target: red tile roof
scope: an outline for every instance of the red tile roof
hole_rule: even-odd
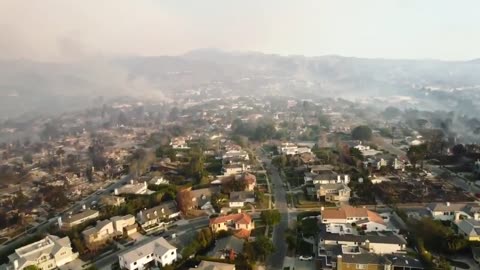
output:
[[[377,213],[369,210],[365,208],[360,208],[349,206],[345,206],[337,209],[326,209],[321,212],[322,219],[341,219],[354,218],[367,219],[370,221],[375,222],[381,224],[385,224],[383,218]]]
[[[252,221],[252,217],[247,214],[243,213],[239,213],[237,214],[233,214],[224,216],[220,216],[215,218],[210,219],[210,225],[214,224],[218,224],[227,222],[232,221],[235,223],[242,224],[250,224]]]
[[[241,229],[239,230],[234,232],[234,236],[236,236],[238,238],[244,239],[250,237],[251,231],[246,229]]]

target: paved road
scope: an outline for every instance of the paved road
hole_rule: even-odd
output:
[[[191,239],[189,232],[196,231],[209,225],[209,218],[205,216],[206,217],[202,217],[187,221],[182,221],[181,225],[173,228],[166,231],[163,235],[166,239],[171,239],[172,235],[175,234],[177,235],[175,240],[171,241],[174,245],[178,241],[182,242],[185,246]],[[92,263],[99,269],[102,270],[111,269],[111,265],[117,262],[119,254],[127,251],[132,249],[137,246],[138,246],[147,242],[155,236],[147,236],[147,237],[126,248],[112,253]],[[182,237],[184,234],[188,236],[187,238]]]
[[[267,165],[267,169],[271,172],[271,181],[273,194],[275,198],[275,209],[279,210],[281,214],[281,220],[279,224],[275,226],[273,233],[273,238],[272,240],[275,247],[275,251],[270,257],[268,261],[268,269],[283,269],[283,264],[287,249],[285,241],[285,231],[288,227],[288,210],[286,196],[286,192],[283,186],[283,182],[276,168],[272,166],[268,158],[263,158],[263,160]]]
[[[29,229],[26,233],[32,235],[37,232],[43,232],[47,230],[50,226],[56,223],[59,217],[66,213],[74,211],[81,209],[84,204],[88,207],[94,201],[99,202],[100,196],[112,193],[114,189],[119,187],[123,185],[129,181],[132,177],[130,175],[126,175],[121,178],[116,182],[107,187],[102,191],[98,191],[92,194],[80,201],[74,204],[73,206],[47,221]],[[22,241],[25,234],[21,234],[12,239],[14,240],[9,240],[8,243],[0,246],[0,254],[5,250],[16,248]]]

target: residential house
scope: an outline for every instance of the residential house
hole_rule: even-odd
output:
[[[318,184],[314,186],[317,190],[317,199],[328,202],[348,202],[350,198],[351,189],[346,185],[341,183],[337,184],[333,184]]]
[[[401,254],[380,255],[376,254],[368,253],[354,252],[356,253],[349,252],[337,256],[336,261],[336,270],[357,270],[361,269],[368,270],[421,270],[425,269],[422,264],[418,259]]]
[[[244,243],[245,243],[244,239],[241,239],[233,235],[221,238],[215,240],[215,244],[212,250],[208,252],[207,256],[222,259],[235,259],[236,255],[242,253],[244,248]]]
[[[100,199],[100,204],[106,206],[119,206],[124,203],[125,203],[125,199],[124,197],[109,195],[102,195]]]
[[[149,181],[148,180],[149,184],[156,185],[167,185],[169,184],[169,180],[164,178],[165,177],[159,176],[156,176],[152,177]]]
[[[298,145],[293,143],[285,142],[287,143],[283,143],[278,147],[278,151],[282,154],[289,155],[297,155],[305,153],[309,153],[311,152],[311,148],[305,145]]]
[[[256,186],[256,176],[250,173],[246,172],[240,176],[240,180],[244,182],[246,187],[245,186],[245,191],[254,191],[254,190]]]
[[[7,265],[7,270],[20,270],[32,265],[34,265],[44,270],[55,269],[60,267],[74,260],[78,257],[78,253],[73,253],[69,237],[60,238],[53,235],[48,235],[41,240],[35,242],[16,249],[15,249],[14,253],[8,256],[9,262]]]
[[[462,219],[455,222],[458,228],[458,234],[462,235],[464,237],[469,241],[480,241],[480,220],[470,219]]]
[[[249,203],[254,204],[255,202],[255,195],[253,191],[240,191],[238,192],[231,192],[230,195],[229,207],[234,208],[239,208],[244,207],[246,203]]]
[[[87,245],[97,244],[101,244],[110,239],[116,236],[124,235],[124,228],[135,224],[135,220],[134,216],[130,215],[123,216],[115,216],[109,219],[98,221],[95,226],[96,227],[91,227],[84,230],[82,233],[84,240]]]
[[[480,220],[480,204],[476,203],[453,203],[447,202],[445,203],[434,203],[427,205],[427,209],[435,220],[450,221],[457,221],[461,219],[469,219]]]
[[[247,237],[250,231],[254,228],[254,224],[252,218],[248,214],[244,213],[236,213],[238,214],[233,214],[222,216],[210,219],[209,225],[213,232],[226,231],[234,230],[235,231],[240,231],[244,233],[248,233]]]
[[[310,172],[314,174],[319,174],[325,172],[330,172],[334,170],[334,167],[332,165],[328,164],[324,164],[320,165],[314,165],[310,166]]]
[[[235,270],[235,264],[231,264],[218,262],[208,261],[201,261],[199,265],[198,266],[194,268],[190,268],[189,270]]]
[[[146,194],[148,190],[147,187],[147,182],[136,182],[133,180],[131,180],[130,183],[123,186],[114,190],[114,194],[116,195],[127,194]]]
[[[165,267],[164,266],[173,264],[177,258],[177,248],[173,246],[166,240],[162,237],[154,238],[147,242],[138,246],[136,246],[129,250],[118,255],[120,267],[121,269],[136,270],[142,270],[148,267],[146,266],[153,262],[157,266]]]
[[[301,159],[302,164],[313,164],[317,159],[316,155],[314,153],[308,152],[304,152],[306,153],[302,153],[299,155],[300,161]]]
[[[322,209],[321,214],[321,222],[326,225],[327,232],[335,232],[338,224],[348,224],[350,225],[355,224],[359,228],[366,232],[375,231],[387,231],[388,229],[386,224],[382,216],[375,212],[369,210],[365,208],[358,208],[350,206],[344,206],[337,209]]]
[[[99,212],[95,210],[89,209],[87,209],[79,213],[73,215],[69,215],[65,218],[59,218],[58,224],[60,228],[65,229],[63,230],[68,230],[87,221],[94,219],[99,217]]]
[[[193,207],[203,210],[212,209],[211,200],[212,194],[216,193],[220,191],[220,187],[211,187],[207,188],[193,190],[190,190],[191,196],[192,194]]]
[[[390,265],[390,270],[421,270],[425,269],[425,268],[419,259],[411,257],[407,255],[403,254],[387,254],[389,255],[384,255],[384,256],[388,261]]]
[[[111,218],[110,219],[113,224],[113,227],[116,234],[124,234],[125,232],[125,228],[130,226],[136,225],[135,221],[135,217],[132,215],[128,214],[124,216],[115,216]],[[127,236],[131,235],[127,233]]]
[[[250,166],[243,163],[241,164],[227,164],[223,166],[223,174],[226,176],[240,174],[248,171],[249,169],[250,171]]]
[[[187,143],[188,140],[192,138],[184,137],[176,137],[171,140],[170,145],[171,145],[173,149],[189,149],[189,147]]]
[[[344,247],[357,247],[370,253],[380,254],[405,253],[407,242],[404,237],[393,232],[370,232],[362,235],[348,234],[338,234],[322,231],[319,236],[319,249],[325,248],[326,246],[337,245]]]
[[[137,214],[137,220],[140,225],[142,229],[148,232],[156,230],[161,228],[168,222],[172,219],[178,217],[180,213],[175,202],[171,200],[170,202],[166,202],[152,208],[143,210]]]
[[[343,177],[340,175],[332,171],[328,171],[324,170],[326,171],[322,171],[319,173],[305,173],[304,180],[305,184],[327,184],[342,183],[347,185],[350,181],[349,175],[343,175]]]
[[[222,155],[222,159],[225,161],[234,160],[244,161],[248,161],[249,159],[248,151],[247,153],[245,150],[239,149],[229,149]]]
[[[385,270],[385,265],[387,262],[384,257],[376,254],[368,253],[363,253],[357,252],[359,253],[348,253],[337,256],[336,261],[336,270],[360,270],[358,269],[367,270]]]
[[[367,158],[367,160],[363,162],[365,168],[371,167],[372,168],[375,170],[381,170],[382,167],[386,167],[388,165],[388,161],[382,157],[378,156],[374,156],[376,157],[371,157]]]
[[[102,220],[97,222],[95,227],[91,227],[86,229],[82,232],[83,238],[86,244],[89,245],[95,244],[99,244],[103,243],[114,236],[115,232],[113,227],[113,223],[109,220],[108,219],[106,220]]]

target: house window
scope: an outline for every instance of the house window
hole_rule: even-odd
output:
[[[172,250],[171,255],[174,255],[174,251],[173,252]]]
[[[137,265],[137,262],[132,263],[135,265]]]
[[[356,269],[367,269],[367,265],[363,264],[356,264]]]

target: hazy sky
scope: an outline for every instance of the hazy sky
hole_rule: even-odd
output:
[[[454,60],[480,58],[480,0],[331,0],[293,1],[269,0],[193,0],[189,1],[135,0],[0,0],[0,58],[21,58],[50,61],[104,55],[128,54],[133,55],[164,55],[181,54],[192,49],[211,47],[229,50],[246,50],[282,54],[315,55],[336,54],[348,56],[394,58],[430,58]]]

